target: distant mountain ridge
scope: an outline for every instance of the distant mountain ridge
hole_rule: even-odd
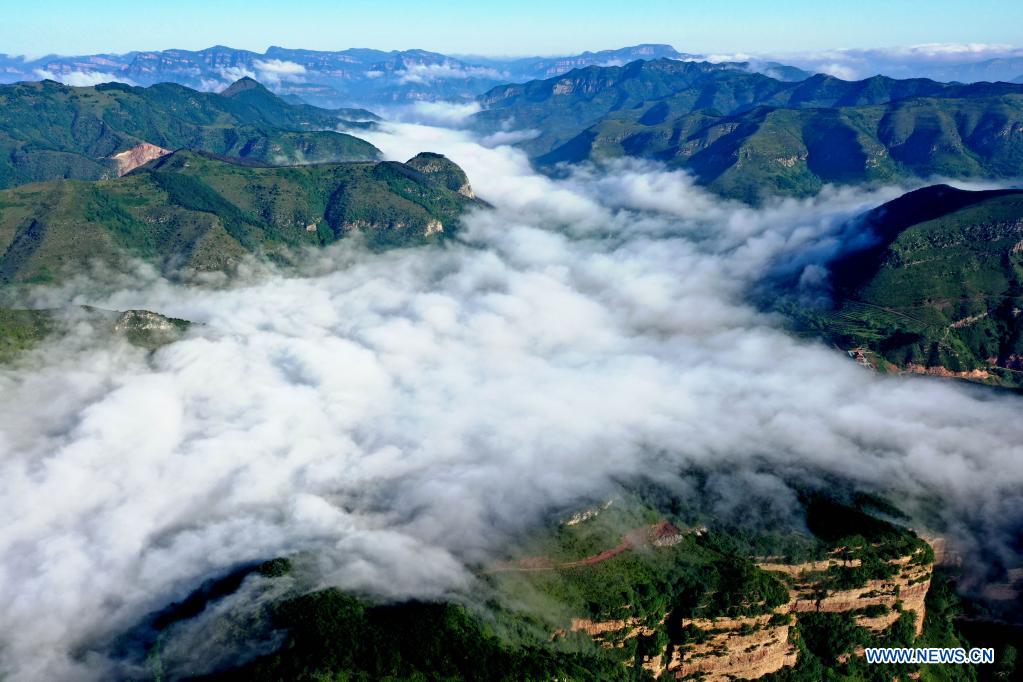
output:
[[[94,180],[115,176],[139,164],[123,166],[121,154],[141,151],[143,163],[163,151],[185,148],[276,164],[374,160],[380,153],[370,143],[336,130],[339,126],[356,129],[367,124],[348,121],[340,116],[346,113],[361,118],[373,117],[369,112],[353,111],[341,112],[287,103],[251,79],[242,79],[220,94],[200,92],[170,82],[143,88],[114,83],[76,89],[51,81],[0,86],[0,189],[30,182],[67,178]]]
[[[288,265],[301,256],[303,247],[322,246],[358,232],[375,249],[434,242],[456,233],[461,212],[477,204],[463,170],[440,154],[423,154],[405,162],[330,163],[298,166],[243,165],[205,152],[179,151],[160,157],[120,178],[96,182],[57,180],[0,191],[0,291],[4,285],[54,282],[100,263],[117,272],[136,258],[152,263],[169,275],[183,271],[228,271],[243,258],[254,253]]]
[[[146,86],[162,82],[173,82],[197,89],[216,91],[245,76],[261,81],[279,95],[297,97],[320,106],[337,107],[352,104],[405,104],[418,101],[449,100],[469,101],[498,84],[545,78],[589,65],[620,65],[640,59],[699,59],[698,55],[680,52],[670,45],[644,44],[624,48],[553,57],[497,58],[447,55],[425,50],[386,51],[360,48],[330,51],[270,47],[263,53],[220,46],[194,51],[177,49],[65,57],[52,55],[29,61],[0,54],[0,83],[49,78],[83,86],[113,80]],[[768,62],[763,68],[795,75],[808,73]]]
[[[821,74],[794,83],[747,71],[742,64],[656,60],[634,62],[621,67],[586,67],[554,78],[497,87],[478,98],[484,110],[473,116],[471,126],[483,134],[513,128],[537,133],[519,145],[541,166],[632,156],[657,160],[692,171],[699,181],[722,195],[754,202],[773,195],[809,196],[828,183],[854,184],[936,176],[1010,178],[1023,174],[1023,85],[1004,83],[947,84],[923,79],[897,80],[881,76],[852,82]]]
[[[801,81],[819,71],[843,74],[841,58],[833,65],[821,56],[793,55],[789,58],[737,56],[731,59],[682,52],[667,44],[642,44],[626,47],[555,56],[505,57],[448,54],[418,49],[384,51],[362,47],[330,51],[270,46],[264,53],[219,45],[199,50],[174,49],[74,56],[53,55],[32,59],[0,54],[0,83],[49,78],[75,85],[89,85],[114,80],[143,86],[172,81],[196,89],[217,91],[244,75],[257,79],[282,96],[294,96],[320,106],[407,104],[419,101],[456,100],[467,101],[497,85],[554,77],[579,67],[623,65],[632,61],[662,59],[727,61],[783,81]],[[944,61],[922,62],[883,51],[853,50],[849,60],[863,76],[879,74],[895,78],[927,78],[944,82],[1010,81],[1023,75],[1023,56],[1016,54],[954,62]]]
[[[797,325],[812,329],[881,371],[905,371],[963,378],[1014,387],[1023,386],[1023,319],[1019,316],[1023,293],[1023,188],[966,192],[943,184],[912,191],[866,213],[856,221],[858,233],[874,237],[865,247],[845,253],[827,265],[834,298],[833,309],[795,309]]]

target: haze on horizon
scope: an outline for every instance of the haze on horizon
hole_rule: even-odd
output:
[[[1019,44],[1018,27],[1023,20],[1023,5],[1002,0],[978,0],[968,5],[947,0],[888,2],[877,0],[825,5],[809,0],[795,0],[767,5],[747,0],[730,2],[650,0],[637,6],[598,0],[545,3],[529,0],[500,6],[456,0],[427,4],[396,0],[385,5],[361,0],[341,4],[315,0],[296,5],[272,1],[204,3],[194,0],[151,2],[142,13],[136,4],[118,0],[100,4],[45,0],[33,3],[10,4],[0,25],[0,53],[38,57],[48,54],[71,55],[179,48],[198,50],[218,44],[261,52],[271,45],[321,50],[361,47],[389,50],[419,48],[451,54],[499,56],[557,55],[643,43],[668,43],[685,52],[775,54],[848,48],[867,49],[928,44],[956,45],[966,53]]]

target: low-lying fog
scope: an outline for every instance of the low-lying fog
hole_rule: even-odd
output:
[[[639,473],[670,480],[696,470],[709,473],[710,504],[729,520],[756,512],[784,520],[797,508],[788,481],[830,476],[889,493],[909,512],[922,502],[937,508],[964,553],[1010,561],[1023,511],[1023,424],[1020,401],[952,383],[871,375],[837,350],[786,335],[779,321],[745,302],[746,290],[780,263],[801,263],[840,247],[839,226],[850,217],[901,193],[896,187],[881,192],[828,191],[813,201],[786,201],[755,209],[720,201],[694,186],[686,175],[635,162],[581,170],[560,181],[534,174],[521,154],[508,147],[484,147],[458,131],[400,123],[368,137],[390,157],[403,160],[423,150],[443,152],[466,169],[478,195],[495,206],[466,217],[461,243],[372,255],[347,242],[310,256],[308,272],[283,274],[259,266],[236,287],[184,287],[141,272],[113,287],[82,282],[35,293],[32,305],[87,303],[110,309],[144,308],[203,323],[151,356],[124,343],[101,343],[87,335],[45,346],[0,370],[0,493],[7,515],[0,529],[0,669],[14,680],[103,677],[104,663],[81,649],[189,591],[197,582],[244,562],[310,549],[327,558],[324,582],[390,596],[433,596],[464,588],[474,579],[467,567],[552,509],[592,500]]]

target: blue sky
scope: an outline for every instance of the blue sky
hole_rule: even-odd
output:
[[[0,53],[39,55],[49,53],[76,54],[176,47],[194,49],[220,44],[261,51],[271,44],[318,49],[373,47],[384,49],[421,48],[459,54],[557,54],[646,42],[666,42],[684,51],[771,53],[838,48],[898,46],[935,42],[1015,44],[1023,43],[1023,3],[1018,0],[859,0],[852,2],[809,0],[641,0],[632,2],[596,0],[521,0],[503,3],[455,0],[300,1],[236,0],[103,0],[99,2],[44,0],[0,0]]]

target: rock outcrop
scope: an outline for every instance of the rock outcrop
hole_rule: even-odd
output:
[[[144,142],[127,150],[117,153],[110,157],[117,165],[117,173],[118,177],[122,176],[135,169],[142,166],[151,161],[167,155],[171,153],[171,151],[149,143]]]
[[[921,635],[925,609],[925,600],[931,581],[932,565],[923,548],[889,562],[892,574],[889,578],[867,580],[862,587],[847,589],[829,589],[826,584],[830,569],[838,567],[856,569],[863,565],[859,559],[844,558],[841,547],[822,560],[796,564],[768,560],[758,564],[761,569],[778,574],[789,589],[789,601],[768,612],[756,616],[684,619],[676,625],[689,634],[681,644],[669,644],[666,649],[644,658],[640,663],[655,677],[681,679],[694,677],[711,682],[757,678],[797,664],[798,651],[789,636],[799,614],[814,612],[833,613],[854,613],[855,624],[877,633],[887,630],[906,612],[913,612],[917,635]],[[629,638],[654,635],[658,624],[635,617],[628,617],[615,620],[597,621],[586,619],[572,619],[570,630],[587,634],[604,647],[622,647]],[[664,616],[658,625],[664,626],[668,619]]]
[[[121,335],[134,345],[154,349],[177,340],[186,329],[192,324],[188,321],[169,317],[146,310],[128,310],[119,315],[113,327],[115,333]]]
[[[406,164],[449,189],[471,199],[476,198],[467,177],[463,169],[443,155],[429,152],[423,152],[408,160]]]
[[[797,582],[793,589],[789,610],[793,613],[815,612],[842,613],[880,606],[889,609],[883,616],[868,617],[860,615],[856,617],[857,624],[877,632],[886,629],[900,617],[895,607],[898,603],[903,611],[912,611],[915,616],[916,635],[921,635],[925,613],[925,599],[930,586],[932,568],[930,564],[913,563],[913,555],[892,562],[898,569],[896,574],[890,578],[867,581],[866,585],[860,588],[832,591],[821,596],[813,581]]]
[[[752,617],[682,620],[683,627],[693,627],[704,633],[705,639],[698,643],[674,648],[665,669],[670,675],[678,679],[698,675],[710,682],[723,682],[734,679],[754,679],[797,664],[797,651],[789,637],[791,618],[780,614],[766,614]],[[664,672],[648,667],[654,675],[660,677]]]

